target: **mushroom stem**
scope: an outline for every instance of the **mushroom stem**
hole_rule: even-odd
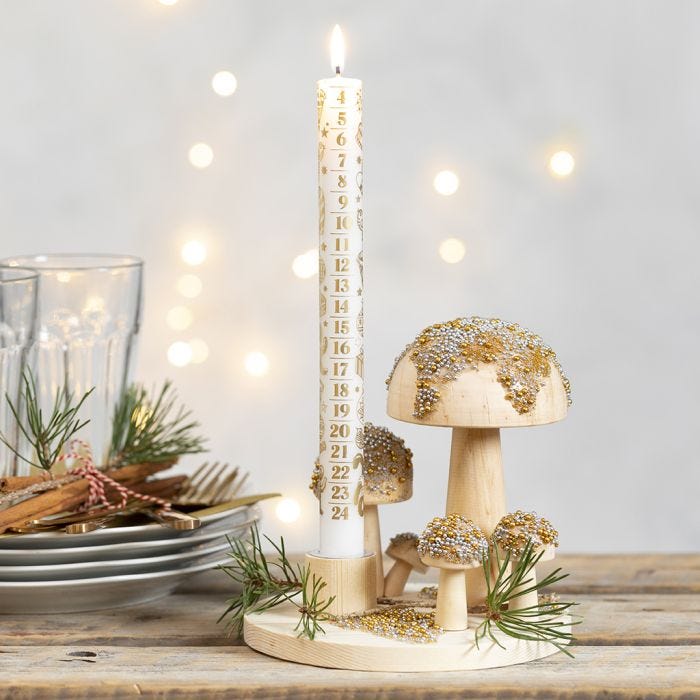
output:
[[[510,599],[508,606],[508,610],[520,610],[538,605],[538,595],[537,590],[531,590]],[[537,578],[534,566],[533,569],[528,573],[527,582],[522,584],[518,590],[524,590],[536,586],[537,582]]]
[[[397,559],[387,574],[384,581],[384,595],[388,597],[400,596],[403,592],[408,579],[413,568],[408,562]]]
[[[376,564],[376,593],[379,598],[384,595],[384,585],[383,558],[380,528],[377,505],[364,505],[364,543],[366,553],[374,553]]]
[[[467,628],[468,621],[467,602],[467,585],[464,569],[440,569],[439,582],[436,606],[436,624],[446,630],[463,630]]]
[[[506,511],[504,481],[501,457],[500,432],[498,428],[471,428],[453,427],[446,511],[448,513],[458,513],[470,519],[489,537]],[[486,586],[483,571],[480,567],[467,570],[469,606],[483,605],[486,597]]]

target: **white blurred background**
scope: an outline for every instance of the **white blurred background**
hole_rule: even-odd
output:
[[[421,527],[444,507],[450,433],[444,429],[401,424],[386,418],[384,380],[395,356],[425,325],[463,315],[492,315],[522,323],[554,346],[572,382],[574,402],[567,421],[551,426],[503,431],[508,504],[545,513],[559,530],[566,551],[695,550],[700,542],[698,431],[698,285],[700,4],[690,1],[596,0],[326,2],[267,0],[0,0],[0,253],[111,252],[139,254],[146,260],[146,304],[137,376],[149,383],[170,376],[204,425],[214,457],[249,467],[259,490],[280,490],[300,505],[299,518],[284,524],[268,503],[264,530],[299,551],[316,547],[316,504],[306,485],[317,449],[317,280],[301,255],[317,245],[315,80],[329,75],[328,39],[333,23],[341,23],[348,41],[347,75],[365,80],[365,298],[367,418],[399,432],[415,453],[415,498],[380,511],[385,536]],[[435,191],[434,176],[444,169],[458,176],[458,189],[448,196]],[[211,79],[222,70],[234,75],[238,87],[228,96],[215,93]],[[234,82],[225,75],[214,86],[230,93]]]

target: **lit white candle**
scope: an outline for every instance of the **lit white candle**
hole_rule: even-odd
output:
[[[340,558],[363,556],[364,526],[362,512],[362,450],[364,407],[363,382],[363,304],[362,179],[363,169],[362,146],[362,81],[342,76],[344,57],[344,40],[337,24],[331,38],[331,63],[335,77],[318,81],[319,250],[320,318],[320,438],[319,461],[322,470],[321,491],[320,556]]]

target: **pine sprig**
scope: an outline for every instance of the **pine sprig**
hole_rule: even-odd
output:
[[[519,559],[513,562],[512,572],[508,573],[511,557],[508,551],[502,560],[496,546],[492,547],[493,553],[484,559],[483,566],[487,587],[485,620],[475,630],[475,640],[477,647],[480,641],[487,637],[504,649],[494,632],[494,628],[516,639],[549,642],[569,656],[574,656],[566,647],[575,639],[569,629],[570,625],[580,624],[581,620],[562,620],[562,615],[570,610],[576,603],[554,601],[517,610],[507,610],[508,603],[521,595],[550,587],[568,576],[558,568],[534,584],[532,574],[544,551],[537,552],[530,541],[525,547]],[[494,580],[492,575],[491,564],[495,560],[497,573]]]
[[[293,603],[299,611],[300,619],[295,629],[300,636],[313,640],[318,632],[324,632],[321,622],[332,619],[327,610],[335,598],[321,599],[321,594],[326,585],[325,581],[312,574],[309,566],[293,565],[287,557],[283,537],[278,544],[265,535],[263,540],[275,550],[274,559],[270,559],[263,553],[263,541],[256,525],[252,526],[249,541],[239,538],[229,538],[231,563],[218,567],[241,587],[241,592],[228,601],[228,607],[220,617],[219,622],[228,617],[227,628],[231,633],[240,635],[245,615],[268,610],[286,601]]]
[[[46,417],[40,406],[33,374],[28,369],[23,375],[20,405],[15,405],[6,393],[5,398],[21,433],[31,446],[36,457],[36,462],[21,453],[18,445],[13,444],[6,435],[0,433],[0,441],[5,445],[19,458],[32,466],[48,471],[52,468],[60,456],[64,447],[76,433],[89,423],[89,419],[80,421],[78,414],[94,387],[84,394],[79,400],[75,401],[74,396],[65,386],[57,390],[50,416]]]
[[[164,462],[176,458],[181,455],[199,453],[205,451],[205,440],[195,432],[201,425],[191,418],[191,412],[178,403],[177,393],[170,381],[166,381],[154,399],[143,385],[135,384],[127,388],[115,410],[113,421],[113,430],[109,462],[111,466],[151,462]]]

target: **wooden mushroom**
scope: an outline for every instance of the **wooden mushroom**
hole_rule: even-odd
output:
[[[467,582],[464,572],[468,569],[474,569],[482,566],[483,557],[487,554],[489,545],[482,531],[470,520],[458,514],[449,514],[443,518],[437,517],[428,524],[419,541],[418,551],[424,564],[440,569],[435,618],[436,624],[446,630],[465,630],[468,625],[467,598]]]
[[[516,324],[494,319],[468,317],[433,325],[422,331],[397,359],[388,383],[388,414],[395,419],[433,426],[453,427],[446,512],[467,515],[489,536],[506,510],[499,428],[544,424],[561,420],[566,416],[570,399],[569,383],[564,375],[553,351],[540,337]],[[469,571],[470,605],[483,604],[486,592],[483,570]]]
[[[510,553],[511,560],[517,563],[528,543],[532,544],[534,554],[541,554],[539,562],[552,560],[555,555],[555,550],[558,545],[558,533],[547,519],[540,517],[535,513],[518,510],[504,516],[497,525],[493,534],[493,543],[504,553]],[[535,566],[527,576],[527,580],[521,587],[524,593],[511,599],[508,605],[509,610],[521,610],[527,608],[532,608],[538,605],[538,597],[537,590],[526,590],[535,587],[537,580]]]
[[[403,592],[407,581],[412,571],[416,570],[422,573],[426,573],[428,568],[421,560],[418,551],[419,536],[414,533],[407,532],[398,534],[391,538],[386,554],[395,561],[384,580],[384,595],[388,597],[400,596]]]
[[[404,441],[386,428],[366,422],[364,430],[363,466],[364,488],[364,506],[365,550],[376,554],[377,580],[377,596],[384,596],[384,580],[381,537],[378,510],[378,506],[405,501],[412,496],[413,471],[412,466],[412,451],[405,446]]]

